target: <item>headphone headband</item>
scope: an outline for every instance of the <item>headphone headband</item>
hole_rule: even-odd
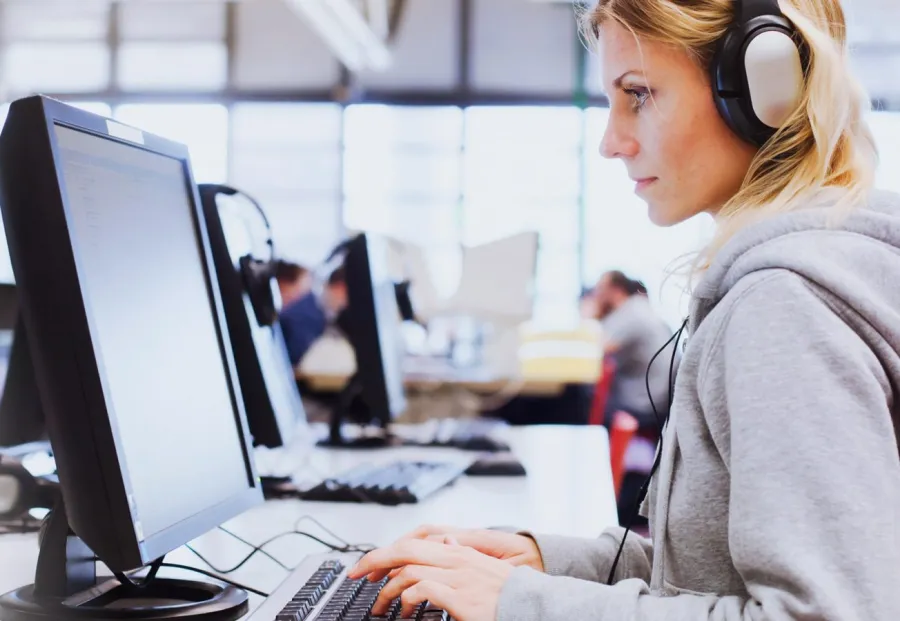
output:
[[[783,16],[779,5],[778,0],[734,0],[735,8],[734,14],[736,23],[741,24],[745,24],[756,18],[766,16]]]

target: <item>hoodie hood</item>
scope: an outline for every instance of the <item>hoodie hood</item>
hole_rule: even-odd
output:
[[[843,196],[844,190],[829,187],[818,193],[806,207],[770,218],[743,229],[728,242],[718,254],[693,293],[689,325],[691,334],[740,279],[760,270],[783,269],[794,272],[842,300],[891,343],[895,350],[900,351],[900,194],[873,189],[865,202],[838,223],[830,223],[831,209]]]

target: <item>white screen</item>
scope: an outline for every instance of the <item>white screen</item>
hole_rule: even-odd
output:
[[[248,488],[250,481],[230,395],[226,364],[221,355],[203,265],[205,259],[197,237],[186,175],[181,161],[58,125],[56,129],[70,214],[71,234],[94,347],[104,382],[106,404],[120,437],[119,456],[130,482],[136,531],[144,539],[230,498]]]

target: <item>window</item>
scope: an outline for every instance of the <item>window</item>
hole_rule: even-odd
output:
[[[341,158],[342,108],[334,104],[247,104],[234,105],[232,112],[231,182],[261,202],[272,224],[279,255],[312,267],[323,260],[342,235],[341,214]]]
[[[583,113],[575,107],[474,107],[466,110],[465,122],[463,236],[466,244],[479,244],[527,230],[537,231],[540,237],[536,275],[534,316],[537,322],[569,322],[577,317],[577,299],[581,288],[579,256],[579,218],[582,189],[581,177],[583,126]]]
[[[877,187],[884,189],[900,192],[900,177],[898,173],[900,169],[900,113],[892,112],[873,112],[869,120],[879,152],[880,162],[876,180]]]
[[[9,91],[19,96],[37,92],[47,92],[68,93],[105,90],[109,83],[109,51],[104,42],[19,42],[6,45],[2,65],[5,84]]]
[[[629,178],[622,161],[601,158],[598,148],[608,121],[608,109],[592,109],[587,111],[587,126],[585,146],[586,172],[586,200],[583,239],[584,248],[583,267],[587,286],[593,286],[602,273],[611,269],[620,269],[631,277],[643,280],[647,286],[650,296],[664,317],[673,327],[681,323],[687,311],[688,297],[684,290],[685,282],[676,276],[668,276],[687,255],[700,249],[711,233],[712,221],[701,215],[677,226],[668,228],[657,227],[649,220],[646,204],[634,194],[634,184]]]
[[[457,107],[405,107],[378,105],[354,105],[345,110],[344,149],[344,223],[349,229],[373,231],[421,246],[426,252],[438,291],[449,296],[456,287],[459,276],[460,241],[459,206],[461,187],[461,153],[463,133],[463,112]]]
[[[227,178],[228,158],[228,111],[224,106],[216,104],[130,104],[119,106],[115,111],[115,117],[123,122],[147,131],[186,145],[189,149],[194,176],[197,182],[222,182]]]
[[[116,78],[119,86],[126,90],[184,90],[197,91],[223,89],[227,82],[227,52],[225,44],[221,42],[125,42],[120,45],[118,70]]]

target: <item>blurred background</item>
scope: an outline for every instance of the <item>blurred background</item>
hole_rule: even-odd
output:
[[[702,243],[711,223],[700,219],[666,231],[652,226],[620,163],[602,160],[597,150],[607,119],[597,63],[579,39],[573,2],[539,0],[91,0],[0,0],[0,99],[6,102],[38,91],[188,144],[198,182],[229,182],[254,195],[268,210],[280,255],[307,266],[321,262],[333,246],[353,230],[377,231],[424,247],[436,288],[452,293],[460,279],[462,246],[480,244],[523,231],[538,231],[539,245],[534,284],[534,321],[565,325],[578,319],[579,295],[608,269],[617,268],[646,283],[651,299],[672,326],[681,322],[686,300],[678,282],[664,278],[667,266]],[[848,3],[853,60],[878,110],[870,118],[882,153],[880,185],[900,190],[900,36],[895,29],[900,9],[897,0],[854,0]]]

